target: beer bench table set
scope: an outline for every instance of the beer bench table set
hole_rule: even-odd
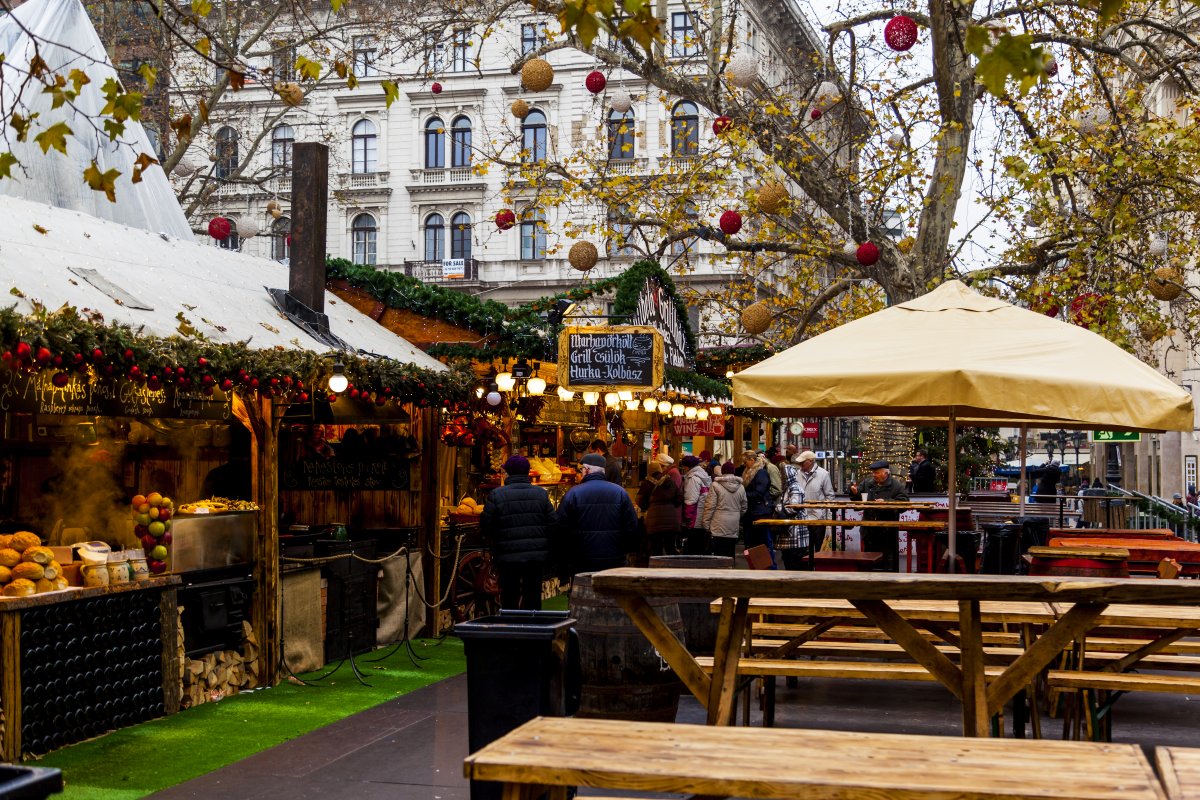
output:
[[[815,527],[850,528],[874,528],[929,532],[934,534],[947,532],[946,522],[927,521],[857,520],[849,519],[801,520],[759,519],[754,524],[776,527],[789,527],[797,525],[811,525]],[[867,568],[856,563],[861,559],[854,558],[859,554],[851,553],[838,567],[826,566],[825,569],[850,571]],[[818,557],[823,555],[832,562],[838,561],[833,555],[827,555],[820,553],[814,553],[814,566],[821,569]],[[844,546],[840,549],[835,546],[830,552],[839,555],[847,555]],[[908,570],[912,570],[912,551],[910,546],[908,552]],[[872,564],[882,558],[882,554],[876,554],[880,557],[870,559]],[[933,562],[932,556],[927,556],[929,564]],[[834,543],[841,537],[834,537]],[[929,546],[932,547],[932,538]],[[818,546],[815,542],[812,547]]]
[[[593,574],[593,587],[598,593],[612,595],[706,710],[708,724],[725,725],[732,723],[740,657],[746,634],[751,600],[845,600],[873,623],[963,703],[963,733],[969,736],[988,736],[991,718],[1074,641],[1101,623],[1109,605],[1119,603],[1200,606],[1200,581],[973,575],[912,575],[888,573],[843,573],[616,568]],[[991,601],[1053,604],[1054,620],[1017,658],[987,674],[988,659],[984,651],[981,604]],[[646,597],[722,597],[711,676],[653,611]],[[961,659],[955,664],[897,611],[901,601],[954,601]]]
[[[998,739],[994,740],[816,730],[749,728],[714,728],[687,724],[545,717],[532,720],[467,757],[463,765],[466,778],[501,782],[503,800],[532,800],[546,793],[551,800],[566,800],[570,786],[648,793],[672,792],[707,798],[773,798],[777,800],[1015,800],[1169,800],[1138,745]]]

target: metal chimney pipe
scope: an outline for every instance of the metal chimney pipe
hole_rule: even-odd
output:
[[[291,236],[289,294],[295,299],[317,313],[323,313],[326,274],[328,187],[329,150],[327,146],[319,143],[296,143],[293,148]]]

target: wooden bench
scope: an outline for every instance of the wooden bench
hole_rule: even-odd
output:
[[[1141,800],[1168,800],[1143,752],[1135,745],[925,736],[817,730],[710,727],[696,725],[571,718],[536,718],[465,758],[464,775],[470,779],[502,782],[504,800],[531,800],[546,792],[551,800],[564,800],[572,786],[718,797],[824,800]]]
[[[819,551],[813,554],[814,566],[815,571],[850,572],[871,571],[883,558],[883,554],[878,552]]]
[[[1154,751],[1160,777],[1169,800],[1200,800],[1200,748],[1159,747]]]
[[[1075,670],[1050,670],[1047,675],[1047,686],[1053,690],[1074,690],[1075,702],[1069,704],[1064,713],[1064,739],[1068,734],[1078,737],[1085,731],[1090,738],[1097,741],[1111,741],[1112,708],[1119,698],[1129,692],[1147,692],[1181,694],[1200,694],[1200,675],[1163,675],[1127,672]],[[1156,666],[1147,659],[1142,662],[1147,666]]]

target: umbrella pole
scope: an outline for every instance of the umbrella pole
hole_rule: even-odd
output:
[[[1019,501],[1019,516],[1025,516],[1026,512],[1025,506],[1026,500],[1027,490],[1026,486],[1027,482],[1026,467],[1027,451],[1027,424],[1022,424],[1019,429],[1020,435],[1020,446],[1019,450],[1020,454]]]
[[[956,417],[955,412],[952,407],[949,415],[948,438],[948,509],[949,513],[948,522],[948,553],[949,561],[947,571],[954,574],[957,554],[956,549],[956,512],[957,506],[956,463],[957,459],[956,434]]]

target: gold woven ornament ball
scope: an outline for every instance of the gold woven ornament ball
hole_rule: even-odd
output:
[[[741,325],[746,332],[752,335],[758,335],[767,331],[772,321],[772,315],[765,303],[759,302],[746,307],[741,314]]]
[[[510,109],[513,116],[518,119],[522,120],[527,116],[531,109],[528,103],[522,99],[518,99],[511,104]]]
[[[279,219],[283,216],[283,212],[280,208],[276,207],[271,209],[269,213],[275,219]]]
[[[272,199],[267,202],[266,207],[266,211],[270,212],[280,208],[280,203],[276,200]]]
[[[542,58],[534,58],[525,63],[521,70],[521,77],[522,83],[526,90],[533,92],[541,92],[548,88],[553,81],[554,73],[552,66]]]
[[[1179,297],[1183,292],[1182,284],[1184,279],[1182,274],[1178,269],[1171,267],[1158,267],[1148,283],[1148,289],[1155,298],[1162,301],[1172,301]]]
[[[298,84],[294,83],[285,83],[277,86],[277,92],[283,103],[288,106],[293,107],[300,105],[304,99],[304,92]]]
[[[569,262],[574,269],[582,272],[586,272],[595,266],[598,260],[598,251],[595,245],[590,242],[584,241],[579,241],[572,245],[569,251],[568,258]]]
[[[789,198],[787,190],[781,183],[773,181],[764,184],[758,188],[756,199],[758,209],[762,212],[768,214],[776,214],[783,208]]]

